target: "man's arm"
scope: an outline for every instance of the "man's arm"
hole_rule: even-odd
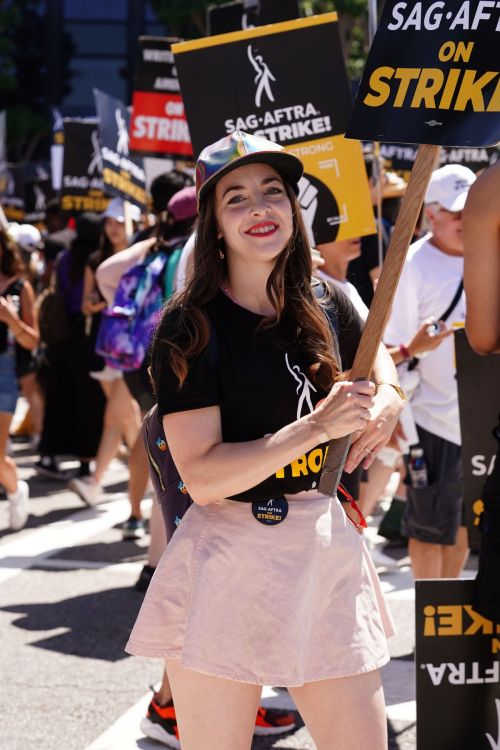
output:
[[[463,216],[464,246],[464,284],[467,305],[466,316],[466,332],[471,345],[479,354],[500,353],[500,161],[483,173],[472,186],[469,192]]]

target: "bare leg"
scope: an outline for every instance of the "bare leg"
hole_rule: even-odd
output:
[[[456,540],[454,546],[442,546],[442,578],[455,578],[459,577],[465,564],[469,553],[467,528],[462,526],[458,530]]]
[[[318,750],[361,750],[366,747],[372,750],[387,750],[387,727],[383,689],[379,669],[364,674],[309,683],[299,688],[289,688],[290,693],[315,743]]]
[[[206,675],[183,667],[179,661],[170,660],[165,663],[172,688],[180,734],[182,750],[245,750],[250,750],[261,691],[261,686],[227,680]],[[222,705],[224,709],[224,721],[213,721],[220,712]]]
[[[7,493],[12,494],[16,492],[17,486],[17,470],[16,465],[12,458],[6,454],[7,444],[9,436],[9,430],[14,415],[6,412],[0,412],[0,482],[4,487]]]
[[[151,517],[149,525],[150,533],[150,543],[148,553],[148,564],[155,569],[166,547],[166,539],[165,528],[160,507],[156,498],[153,498]]]
[[[164,669],[161,685],[159,691],[155,693],[154,697],[156,701],[160,706],[164,706],[172,700],[172,693],[166,669]]]
[[[139,434],[133,446],[129,457],[128,466],[130,474],[129,481],[129,498],[131,506],[131,514],[137,518],[141,518],[141,502],[144,496],[149,479],[149,475],[147,455],[141,434]]]
[[[442,578],[442,546],[438,544],[432,544],[411,538],[409,539],[408,548],[414,577],[419,579]]]
[[[20,378],[21,389],[23,396],[28,400],[34,434],[40,435],[42,431],[43,425],[44,401],[43,394],[37,382],[35,373],[30,373]]]
[[[115,456],[121,443],[121,432],[120,427],[114,424],[106,424],[106,413],[105,415],[104,426],[96,458],[94,475],[95,483],[100,484],[107,469],[111,461]]]
[[[109,384],[110,388],[108,395],[107,414],[109,422],[119,427],[121,434],[125,439],[127,446],[131,449],[134,444],[140,429],[141,421],[141,415],[138,405],[132,397],[123,379],[118,379]]]

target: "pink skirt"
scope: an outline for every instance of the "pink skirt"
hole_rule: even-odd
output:
[[[262,525],[253,517],[251,504],[222,500],[206,506],[193,505],[189,508],[157,567],[126,648],[128,652],[141,656],[180,660],[184,666],[209,675],[242,682],[263,685],[299,686],[309,682],[364,673],[382,667],[389,659],[386,639],[393,634],[393,624],[375,569],[362,538],[347,518],[338,500],[311,491],[289,496],[289,511],[283,522],[273,526]]]

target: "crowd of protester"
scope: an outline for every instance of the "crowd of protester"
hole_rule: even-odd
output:
[[[44,228],[14,223],[0,228],[0,482],[8,496],[10,529],[17,531],[27,523],[30,507],[28,483],[19,479],[15,462],[9,454],[9,435],[20,394],[26,399],[27,411],[16,432],[28,436],[38,456],[35,467],[39,475],[63,481],[89,507],[105,500],[105,474],[114,456],[125,455],[129,474],[130,516],[122,527],[123,539],[139,539],[149,532],[151,539],[148,557],[135,588],[146,591],[165,546],[165,531],[155,502],[148,528],[143,513],[143,499],[149,486],[148,458],[140,430],[142,420],[155,401],[146,357],[135,369],[117,367],[98,350],[99,331],[114,303],[122,278],[134,268],[162,253],[168,259],[177,253],[168,282],[168,262],[163,270],[163,300],[184,286],[192,263],[196,194],[190,174],[174,170],[155,179],[151,186],[152,210],[143,214],[114,197],[103,214],[84,213],[69,222],[55,200],[47,206]],[[458,577],[468,555],[465,522],[460,426],[452,331],[464,324],[466,308],[463,287],[463,251],[462,214],[475,174],[458,165],[447,165],[433,174],[384,337],[408,401],[390,443],[366,463],[372,465],[344,474],[343,482],[367,515],[375,514],[381,498],[387,499],[388,486],[397,471],[400,482],[394,493],[404,506],[399,542],[407,543],[415,577]],[[387,174],[372,154],[365,160],[378,232],[370,237],[328,242],[316,247],[313,257],[316,276],[344,291],[365,321],[406,184],[394,174]],[[36,316],[48,289],[56,290],[64,311],[66,330],[61,341],[43,337]],[[411,448],[417,446],[426,472],[424,483],[415,485]],[[78,459],[78,467],[71,477],[59,469],[62,457]],[[421,498],[431,495],[439,513],[421,511]],[[374,552],[374,563],[387,567],[396,563],[392,557]],[[126,235],[126,210],[131,210],[132,235]]]

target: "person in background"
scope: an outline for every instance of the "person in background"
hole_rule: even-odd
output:
[[[154,236],[136,243],[119,254],[107,259],[96,271],[97,284],[107,304],[111,306],[122,275],[136,264],[143,261],[150,254],[156,252],[165,252],[169,254],[184,244],[190,231],[196,210],[196,201],[194,187],[185,187],[173,192],[170,199],[159,214]],[[134,538],[134,534],[141,534],[146,525],[142,516],[141,505],[149,479],[147,458],[142,438],[139,434],[128,461],[130,474],[129,487],[129,497],[131,505],[131,515],[123,527],[124,538]],[[154,501],[150,523],[151,539],[148,555],[148,562],[144,567],[136,586],[139,591],[146,590],[165,545],[165,538],[161,516]],[[154,404],[151,382],[148,372],[149,362],[147,358],[138,370],[124,373],[124,381],[132,397],[138,405],[143,417]],[[169,183],[172,189],[177,187],[181,181],[178,174],[174,174],[170,184],[167,176],[162,176],[161,185],[164,192]]]
[[[160,222],[166,220],[166,207],[169,201],[175,193],[182,189],[193,185],[193,180],[189,173],[174,169],[169,172],[163,173],[154,178],[151,183],[150,190],[154,222],[149,226],[140,231],[134,239],[134,245],[155,235],[156,231],[155,226]]]
[[[24,417],[12,434],[18,436],[29,436],[31,447],[37,450],[43,424],[44,398],[42,390],[37,381],[37,364],[36,351],[25,349],[18,358],[17,365],[17,372],[21,393],[27,401],[29,406]],[[41,235],[37,228],[29,224],[10,224],[8,228],[9,235],[16,241],[21,253],[23,263],[26,270],[26,279],[30,284],[36,296],[41,291],[43,272],[43,262],[41,252],[43,245]]]
[[[375,285],[381,271],[378,244],[378,233],[361,237],[361,251],[358,257],[354,258],[349,265],[347,276],[348,280],[355,286],[365,305],[369,308],[373,297]],[[383,254],[385,254],[389,240],[389,236],[383,224],[378,224],[377,216],[378,204],[378,192],[382,197],[386,174],[381,160],[371,153],[365,153],[364,160],[370,192],[370,196],[377,225],[382,233]]]
[[[402,525],[402,533],[409,538],[409,553],[415,578],[453,578],[459,576],[468,555],[467,531],[465,524],[463,476],[461,457],[461,439],[452,332],[454,324],[463,325],[465,317],[465,297],[463,293],[463,250],[462,213],[469,189],[476,178],[472,171],[460,165],[450,164],[433,171],[425,198],[425,215],[432,231],[411,246],[401,276],[384,336],[386,344],[399,350],[399,358],[408,362],[416,352],[408,349],[408,344],[422,327],[435,323],[435,348],[424,357],[420,355],[416,366],[417,382],[411,401],[411,408],[423,457],[419,464],[420,477],[413,476],[409,465],[409,483]]]
[[[348,239],[338,240],[331,242],[319,244],[315,247],[320,253],[324,263],[316,271],[314,275],[318,278],[332,283],[343,291],[351,301],[361,318],[365,321],[368,315],[368,309],[359,294],[355,286],[347,280],[349,264],[361,255],[361,241],[359,237]]]
[[[48,286],[54,264],[59,253],[70,248],[72,242],[76,236],[75,229],[68,226],[68,218],[62,210],[58,199],[55,198],[48,201],[45,211],[45,216],[44,221],[46,230],[43,234],[43,244],[42,255],[44,263],[44,268],[42,280],[42,288]]]
[[[464,243],[464,286],[467,300],[466,331],[471,346],[480,354],[500,354],[500,161],[479,176],[469,192],[463,215]],[[475,584],[474,609],[482,615],[496,622],[500,621],[500,416],[498,414],[498,424],[492,432],[499,444],[493,470],[486,482],[482,495],[484,506],[480,524],[482,534],[478,573]]]
[[[81,312],[84,272],[89,256],[98,248],[101,230],[100,216],[87,211],[78,218],[75,238],[69,251],[65,251],[58,257],[56,269],[57,279],[57,289],[62,298],[69,327],[69,335],[64,342],[47,346],[48,360],[46,406],[39,450],[40,458],[35,467],[39,474],[51,477],[61,478],[55,456],[67,454],[77,456],[80,461],[78,477],[88,476],[90,472],[90,461],[95,458],[101,436],[105,403],[104,395],[98,384],[89,374],[94,354],[90,337],[85,325],[85,319]]]
[[[140,430],[140,413],[125,384],[121,371],[104,365],[104,361],[96,355],[92,360],[90,375],[99,382],[106,398],[103,430],[96,457],[94,470],[90,475],[82,478],[75,477],[69,481],[68,485],[87,505],[93,505],[99,501],[101,493],[101,482],[112,459],[116,456],[123,439],[131,451]],[[130,246],[125,230],[124,204],[120,198],[114,198],[110,202],[106,210],[102,215],[102,230],[98,249],[89,256],[84,273],[83,295],[81,309],[90,329],[91,346],[95,349],[97,333],[101,317],[100,312],[107,305],[99,292],[95,279],[95,273],[100,264]],[[139,209],[135,206],[130,206],[132,222],[136,225],[140,217]],[[132,538],[141,538],[144,533],[143,528],[131,529]]]
[[[9,437],[9,430],[16,408],[18,393],[18,386],[16,368],[16,360],[22,352],[34,349],[38,343],[39,338],[34,307],[34,293],[30,283],[23,279],[23,266],[17,245],[4,228],[0,228],[0,482],[6,490],[9,504],[9,525],[12,530],[20,530],[25,524],[28,517],[28,508],[29,488],[27,482],[19,479],[16,465],[12,458],[7,455],[7,445]]]

